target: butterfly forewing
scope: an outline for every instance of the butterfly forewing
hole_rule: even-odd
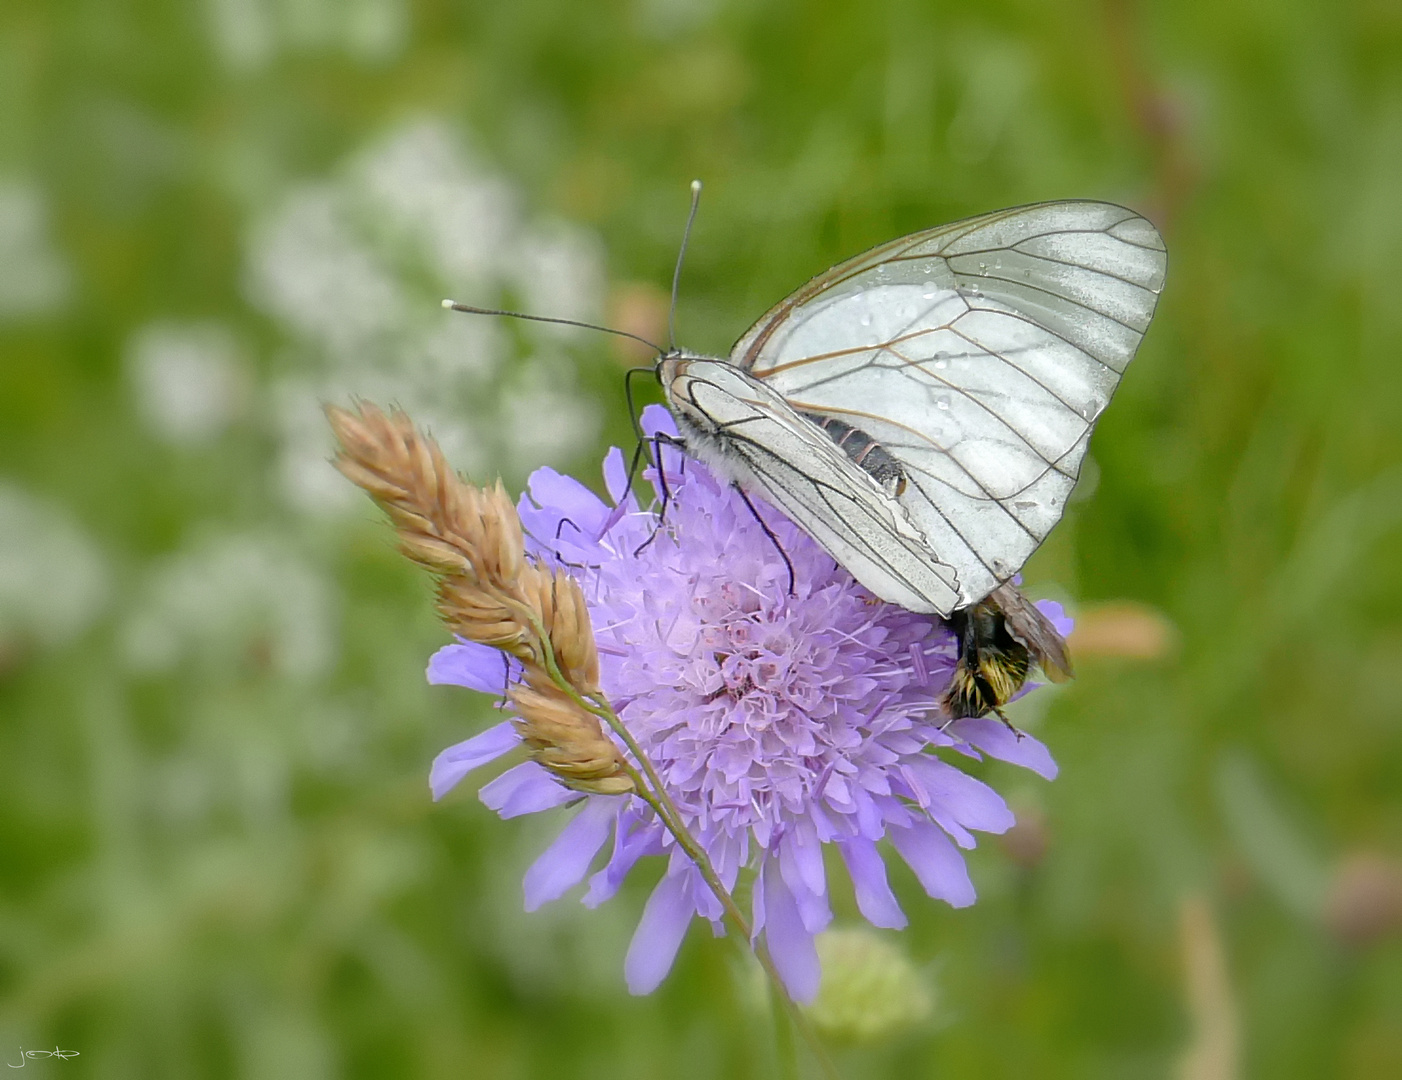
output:
[[[701,357],[675,356],[663,360],[662,382],[689,449],[719,471],[760,494],[819,542],[832,556],[880,598],[915,611],[948,614],[958,599],[954,570],[931,552],[923,536],[910,525],[906,510],[867,473],[851,461],[818,426],[798,415],[772,388],[724,362]]]
[[[1084,457],[1093,424],[1110,399],[1154,312],[1167,261],[1162,242],[1152,224],[1125,208],[1097,202],[1061,202],[1007,210],[921,232],[873,249],[820,275],[770,311],[735,345],[730,362],[766,383],[800,412],[836,416],[874,438],[903,465],[908,481],[900,500],[933,552],[957,571],[960,606],[976,602],[1016,572],[1059,519]]]

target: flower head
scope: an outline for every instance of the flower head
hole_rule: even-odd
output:
[[[614,448],[604,463],[609,506],[581,484],[548,468],[536,471],[518,508],[532,556],[570,568],[583,586],[599,654],[599,682],[626,727],[656,767],[665,788],[728,890],[747,866],[755,870],[753,925],[795,999],[812,999],[821,975],[813,937],[831,921],[822,845],[835,844],[850,874],[861,913],[876,927],[901,927],[907,922],[888,883],[878,841],[888,838],[930,896],[964,907],[975,895],[958,849],[974,847],[974,831],[1003,832],[1015,819],[1000,795],[935,752],[976,759],[987,754],[1053,777],[1057,768],[1043,745],[987,718],[948,721],[937,705],[955,662],[955,643],[944,623],[876,600],[812,540],[763,503],[756,505],[784,554],[738,495],[701,465],[669,449],[662,454],[669,496],[663,526],[628,495],[622,454]],[[611,897],[642,855],[667,854],[669,868],[646,904],[624,966],[631,991],[648,993],[665,977],[693,914],[721,925],[720,903],[652,810],[634,795],[588,794],[563,787],[535,760],[511,768],[480,790],[481,799],[505,818],[579,801],[574,817],[525,875],[527,909],[557,898],[584,879],[599,851],[612,839],[608,861],[590,877],[584,903],[593,906]],[[429,680],[500,694],[519,679],[519,668],[482,644],[462,643],[440,649],[429,664]],[[438,798],[472,769],[512,750],[521,737],[508,721],[438,755],[430,778]],[[674,431],[666,411],[654,407],[643,414],[647,431]]]

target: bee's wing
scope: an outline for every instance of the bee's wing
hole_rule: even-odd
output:
[[[1154,225],[1131,210],[1105,203],[1072,201],[1013,208],[920,232],[873,249],[820,275],[770,311],[736,344],[729,361],[775,388],[796,410],[835,416],[865,431],[900,461],[909,480],[901,501],[940,559],[955,566],[962,606],[976,602],[1018,570],[1059,519],[1084,457],[1091,431],[1148,327],[1164,281],[1167,252]]]
[[[720,360],[688,359],[664,385],[671,406],[710,442],[694,449],[743,484],[754,488],[826,549],[848,571],[879,598],[915,611],[948,615],[958,599],[955,571],[934,557],[923,536],[911,526],[904,508],[810,421],[798,415],[771,389]]]
[[[1006,627],[1013,638],[1026,647],[1041,666],[1045,675],[1054,682],[1063,682],[1073,677],[1074,673],[1067,643],[1047,617],[1011,583],[1003,583],[994,589],[987,599],[993,601],[1003,611]]]

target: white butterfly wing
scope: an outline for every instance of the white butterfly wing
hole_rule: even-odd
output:
[[[948,614],[958,599],[953,569],[934,557],[924,538],[912,527],[901,504],[856,464],[819,427],[795,413],[774,390],[723,361],[700,357],[674,356],[663,359],[662,385],[690,452],[724,475],[761,494],[824,547],[849,572],[880,598],[915,611]]]
[[[797,410],[836,417],[866,432],[899,460],[909,481],[900,500],[938,558],[956,568],[960,607],[977,601],[1015,574],[1060,518],[1081,466],[1093,427],[1149,326],[1164,280],[1167,252],[1153,224],[1126,208],[1098,202],[1072,201],[1018,207],[935,228],[879,246],[820,275],[770,311],[736,344],[729,361],[772,387]]]

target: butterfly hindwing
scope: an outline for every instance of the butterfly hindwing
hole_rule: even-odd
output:
[[[936,558],[953,566],[958,578],[958,606],[972,605],[1014,574],[1060,518],[1085,454],[1093,424],[1107,404],[1153,315],[1167,262],[1162,240],[1150,222],[1125,208],[1097,202],[1058,202],[1006,210],[932,229],[881,245],[818,276],[772,309],[737,343],[729,362],[761,381],[797,412],[832,417],[860,430],[899,462],[907,482],[899,499]]]

